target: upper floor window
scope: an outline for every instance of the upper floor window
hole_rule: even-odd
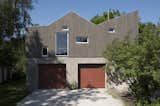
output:
[[[56,35],[56,40],[55,38],[56,42],[55,41],[56,45],[55,43],[56,52],[55,50],[56,55],[60,55],[65,56],[63,55],[68,55],[68,39],[67,35],[68,37],[67,32],[57,32]]]
[[[77,36],[76,39],[76,43],[84,44],[89,43],[89,41],[88,37],[84,36]]]
[[[108,30],[108,33],[115,33],[115,28],[114,27],[110,27]]]
[[[69,27],[67,25],[63,25],[62,27],[62,31],[69,31]]]
[[[41,53],[42,57],[48,57],[48,49],[45,45],[43,48],[42,46],[42,50]]]

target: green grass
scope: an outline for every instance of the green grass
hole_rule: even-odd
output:
[[[0,85],[0,106],[16,106],[17,101],[18,102],[27,95],[27,93],[25,85],[25,79],[19,79],[21,80],[10,81]]]

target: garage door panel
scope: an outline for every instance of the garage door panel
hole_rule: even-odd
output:
[[[103,65],[79,65],[79,72],[80,70],[79,74],[81,75],[79,75],[80,79],[79,77],[80,85],[79,83],[81,89],[82,88],[104,88],[105,86],[105,73],[103,69]]]
[[[40,65],[39,66],[39,88],[43,89],[58,88],[65,88],[66,86],[66,68],[64,64],[42,64]]]

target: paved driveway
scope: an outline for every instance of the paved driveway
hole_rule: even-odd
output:
[[[86,89],[68,90],[61,89],[55,90],[57,89],[53,89],[49,90],[38,90],[34,92],[28,96],[26,97],[16,105],[19,106],[123,106],[123,104],[121,100],[118,100],[112,97],[111,95],[107,94],[106,90],[104,89]]]

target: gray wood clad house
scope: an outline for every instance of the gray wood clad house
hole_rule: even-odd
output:
[[[121,39],[129,35],[132,40],[138,35],[138,15],[137,10],[133,12],[129,13],[110,20],[97,25],[85,19],[73,12],[70,12],[56,21],[51,24],[47,26],[34,26],[28,28],[28,33],[26,39],[27,74],[27,86],[30,91],[37,89],[64,88],[72,84],[76,84],[80,88],[102,88],[106,87],[107,80],[107,76],[104,72],[102,67],[105,63],[106,65],[106,61],[103,57],[103,53],[107,45],[111,43],[115,38]]]

